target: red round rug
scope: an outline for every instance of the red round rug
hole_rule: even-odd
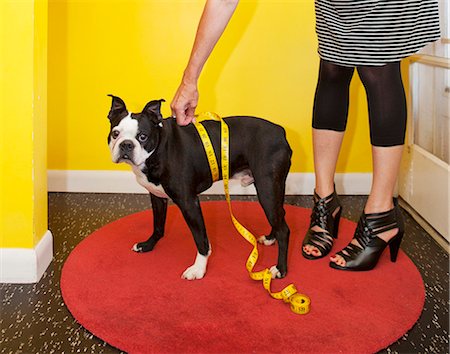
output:
[[[84,240],[70,254],[62,270],[61,287],[64,301],[77,321],[95,335],[121,350],[132,353],[329,353],[334,352],[369,353],[378,351],[394,342],[410,329],[420,316],[424,303],[424,287],[420,274],[410,259],[401,251],[396,263],[390,263],[388,249],[375,269],[369,272],[347,272],[334,270],[328,267],[328,257],[315,261],[308,261],[301,256],[301,243],[309,224],[310,210],[285,204],[291,235],[287,278],[273,281],[272,290],[279,290],[293,281],[299,291],[311,297],[311,312],[306,315],[296,315],[281,301],[272,299],[259,282],[249,279],[244,263],[253,247],[234,230],[225,202],[202,202],[202,208],[213,252],[209,260],[206,277],[201,280],[189,281],[181,279],[182,272],[193,263],[196,253],[195,243],[177,206],[169,206],[165,236],[150,253],[136,253],[131,250],[133,244],[147,239],[152,230],[151,210],[133,214],[102,227]],[[255,202],[232,202],[234,215],[257,236],[267,234],[270,229],[260,205]],[[333,251],[341,250],[350,240],[356,224],[341,218],[340,230]],[[277,246],[260,246],[260,257],[255,271],[276,264]]]

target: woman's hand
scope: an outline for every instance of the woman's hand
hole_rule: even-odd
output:
[[[179,87],[171,104],[172,116],[175,117],[178,125],[183,126],[187,125],[193,121],[195,114],[195,110],[197,106],[198,102],[199,95],[196,82],[194,83],[189,83],[184,80]]]

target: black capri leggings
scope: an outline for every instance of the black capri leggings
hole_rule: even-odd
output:
[[[404,141],[406,128],[406,101],[404,89],[401,77],[400,62],[395,62],[380,66],[360,66],[356,68],[365,88],[368,102],[371,145],[376,146],[391,146],[402,145]],[[339,131],[345,131],[349,104],[349,88],[354,68],[342,66],[321,60],[320,65],[318,82],[315,96],[312,128]]]

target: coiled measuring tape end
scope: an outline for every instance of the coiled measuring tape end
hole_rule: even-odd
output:
[[[273,298],[280,299],[284,302],[290,304],[291,311],[297,314],[307,314],[310,310],[310,304],[311,302],[309,297],[303,294],[299,293],[294,284],[290,284],[280,291],[281,292],[273,293],[270,290],[270,284],[271,278],[264,277],[264,286],[269,293]],[[265,271],[270,273],[270,270]]]
[[[289,301],[290,303],[290,307],[293,312],[297,314],[307,314],[310,310],[310,298],[305,295],[301,295],[303,294],[296,293],[291,297]]]

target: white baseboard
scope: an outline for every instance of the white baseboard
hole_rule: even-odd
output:
[[[148,192],[144,188],[137,184],[134,175],[131,171],[120,171],[78,170],[48,170],[48,188],[49,192],[68,192],[91,193],[128,193],[145,194]],[[370,191],[372,177],[370,173],[338,173],[335,177],[336,189],[338,194],[345,195],[367,195]],[[286,183],[286,195],[309,195],[313,193],[314,187],[314,173],[289,173]],[[238,181],[230,181],[230,194],[235,195],[255,195],[256,191],[253,185],[248,187],[242,187]],[[202,194],[219,195],[224,194],[223,189],[223,183],[219,181]]]
[[[31,249],[19,248],[0,248],[0,283],[17,283],[22,284],[37,283],[40,279],[51,262],[53,257],[53,238],[51,233],[48,229],[42,238],[35,248]]]

